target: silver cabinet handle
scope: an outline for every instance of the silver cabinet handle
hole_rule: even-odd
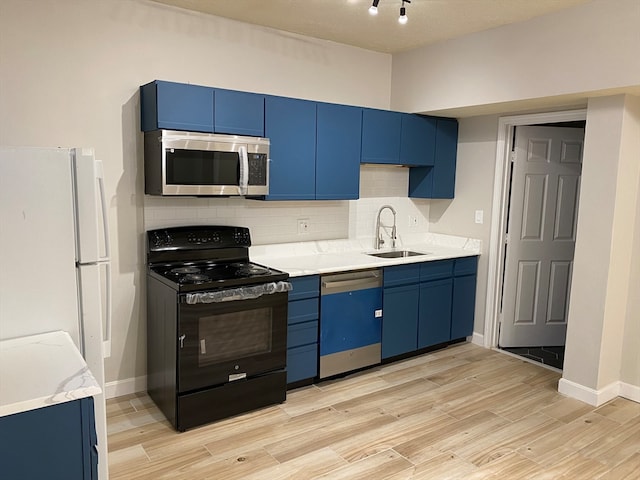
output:
[[[184,341],[186,337],[186,335],[184,334],[179,337],[180,347],[180,348],[184,348]]]

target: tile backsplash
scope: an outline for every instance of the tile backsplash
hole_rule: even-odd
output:
[[[250,228],[253,245],[335,239],[374,237],[375,218],[380,205],[391,204],[397,212],[397,230],[400,237],[405,233],[415,233],[428,232],[429,200],[407,199],[408,183],[408,168],[363,165],[361,169],[360,188],[360,199],[351,201],[260,201],[234,197],[230,198],[159,197],[144,195],[144,218],[145,230],[165,227],[197,224],[240,225]],[[381,219],[386,226],[393,221],[390,211],[384,211]],[[305,220],[309,227],[305,233],[299,233],[299,220]]]

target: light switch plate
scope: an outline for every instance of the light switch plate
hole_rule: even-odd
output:
[[[475,213],[475,223],[478,224],[483,224],[483,210],[476,210]]]

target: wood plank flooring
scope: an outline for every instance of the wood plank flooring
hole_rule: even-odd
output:
[[[258,479],[262,480],[323,478],[330,479],[404,480],[409,479],[564,479],[640,479],[640,404],[619,398],[597,408],[557,394],[558,372],[464,342],[446,349],[288,392],[287,402],[181,433],[175,432],[145,393],[108,400],[107,405],[110,479]]]

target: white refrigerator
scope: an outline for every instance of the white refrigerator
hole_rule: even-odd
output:
[[[101,161],[95,159],[93,150],[84,148],[50,148],[0,147],[0,340],[60,330],[69,333],[104,392],[94,399],[98,442],[99,479],[108,480],[106,413],[104,389],[104,358],[110,356],[111,322],[111,281],[107,212]]]

